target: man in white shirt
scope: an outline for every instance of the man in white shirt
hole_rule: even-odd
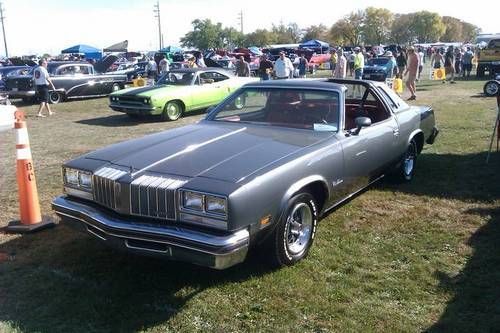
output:
[[[280,52],[280,56],[279,57],[275,62],[274,66],[274,70],[276,77],[276,79],[286,79],[290,78],[293,73],[294,69],[293,65],[290,59],[286,57],[284,52]]]
[[[39,61],[39,66],[34,70],[33,75],[34,82],[36,87],[36,91],[37,95],[40,100],[40,105],[37,117],[45,117],[42,113],[44,106],[47,110],[49,115],[53,115],[55,113],[50,109],[49,102],[49,83],[53,90],[55,90],[54,84],[50,78],[47,69],[47,62],[44,58]]]
[[[154,84],[156,81],[158,72],[158,68],[156,63],[154,59],[150,59],[147,64],[146,67],[148,79],[152,81],[151,84]]]
[[[163,75],[169,71],[169,63],[166,57],[164,55],[161,60],[159,62],[159,67],[160,75]]]

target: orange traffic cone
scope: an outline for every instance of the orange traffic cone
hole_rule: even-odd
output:
[[[13,221],[6,227],[6,231],[19,233],[32,232],[44,228],[50,227],[55,224],[50,220],[43,221],[41,215],[33,163],[26,124],[24,117],[24,113],[19,110],[15,112],[15,122],[14,126],[16,133],[16,139],[17,159],[16,170],[19,196],[20,216],[20,221]]]

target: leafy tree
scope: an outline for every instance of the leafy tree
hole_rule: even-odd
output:
[[[245,42],[244,42],[246,46],[255,46],[253,45],[262,46],[268,46],[268,45],[276,43],[277,37],[276,39],[276,35],[272,33],[272,32],[265,29],[257,29],[257,30],[253,32],[246,35],[245,38]]]
[[[411,44],[415,42],[417,38],[415,31],[414,24],[414,13],[408,14],[396,14],[393,22],[391,26],[390,41],[396,44],[402,45],[407,44]]]
[[[180,39],[181,45],[184,47],[192,47],[200,49],[219,48],[224,47],[224,40],[222,24],[221,23],[213,24],[210,19],[201,20],[196,18],[192,23],[193,27],[193,31],[188,32],[184,37]]]
[[[365,11],[364,25],[363,27],[364,43],[371,45],[378,45],[386,43],[390,39],[391,26],[394,19],[394,15],[389,10],[384,8],[380,8],[368,7]]]
[[[224,28],[221,33],[221,38],[223,42],[224,47],[227,48],[234,48],[240,46],[244,44],[245,36],[244,34],[234,28],[230,27],[228,28]]]
[[[445,27],[445,30],[443,36],[441,37],[441,41],[446,42],[450,42],[459,41],[463,39],[462,22],[458,19],[453,17],[447,16],[443,16],[442,21]]]
[[[362,33],[364,24],[365,16],[365,12],[361,10],[351,13],[350,14],[336,22],[330,29],[330,37],[332,42],[344,45],[349,45],[353,46],[360,45],[362,41]]]
[[[276,43],[280,44],[284,44],[297,43],[301,40],[301,31],[299,27],[296,23],[289,23],[288,25],[284,25],[281,21],[279,25],[272,25],[271,31],[276,37]]]
[[[474,41],[477,36],[481,31],[482,30],[478,27],[470,23],[466,22],[462,22],[462,41],[467,42],[474,42]]]
[[[439,14],[426,11],[422,11],[414,13],[413,26],[414,27],[418,42],[423,43],[434,42],[439,40],[445,31],[445,27]]]
[[[306,41],[315,39],[324,41],[328,39],[328,29],[325,25],[321,24],[319,25],[313,25],[309,27],[304,30],[304,34],[302,40],[304,42]]]

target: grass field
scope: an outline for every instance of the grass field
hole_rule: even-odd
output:
[[[441,132],[433,146],[428,146],[418,160],[416,177],[411,184],[397,185],[382,181],[321,221],[315,242],[308,258],[295,266],[273,271],[263,264],[263,258],[253,255],[244,263],[225,271],[216,271],[190,265],[134,256],[110,250],[86,235],[75,233],[63,226],[25,236],[0,234],[0,332],[338,332],[492,332],[500,329],[500,154],[494,154],[489,164],[485,164],[486,154],[496,115],[496,100],[481,96],[483,81],[461,81],[454,85],[423,81],[418,86],[418,100],[413,104],[429,104],[434,107]],[[56,219],[50,208],[51,199],[61,193],[60,165],[64,161],[108,144],[197,121],[203,114],[188,116],[176,122],[164,123],[154,119],[138,122],[108,109],[106,99],[92,99],[55,105],[56,116],[41,119],[36,117],[36,106],[25,106],[43,215]],[[12,132],[0,133],[0,228],[18,217],[18,209],[15,176],[15,138]]]

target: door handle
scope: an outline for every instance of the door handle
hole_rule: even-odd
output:
[[[396,128],[391,131],[393,131],[393,135],[395,136],[399,136],[400,134],[399,129]]]

